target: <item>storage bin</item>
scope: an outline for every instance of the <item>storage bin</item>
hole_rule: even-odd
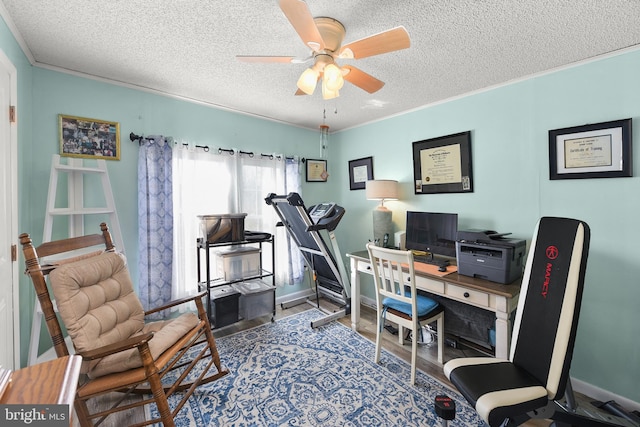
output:
[[[240,293],[229,285],[225,285],[216,288],[212,288],[210,292],[211,314],[210,321],[214,328],[220,328],[234,323],[239,320],[239,303]]]
[[[216,251],[216,268],[218,277],[223,277],[225,281],[231,281],[258,276],[261,272],[260,267],[260,249],[255,247],[249,247],[239,246],[231,249]]]
[[[260,280],[254,280],[246,282],[238,283],[231,285],[240,293],[239,308],[239,315],[246,320],[250,320],[264,315],[273,314],[275,309],[275,287]]]
[[[239,213],[237,214],[225,214],[203,215],[199,215],[201,232],[201,236],[203,240],[209,243],[239,242],[244,240],[244,221],[247,213]]]

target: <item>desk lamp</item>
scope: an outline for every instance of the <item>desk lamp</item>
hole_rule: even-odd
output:
[[[392,212],[383,205],[385,200],[398,200],[398,182],[394,180],[370,180],[366,182],[366,198],[369,200],[381,200],[380,204],[373,212],[373,223],[374,241],[377,246],[393,246],[392,221]],[[387,240],[385,243],[385,236],[387,236]]]

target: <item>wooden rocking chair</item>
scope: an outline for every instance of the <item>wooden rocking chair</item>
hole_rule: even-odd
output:
[[[198,386],[218,379],[229,373],[226,369],[222,369],[218,352],[202,300],[204,293],[188,298],[177,300],[158,308],[144,312],[141,303],[135,294],[123,255],[116,252],[106,223],[101,223],[102,233],[44,243],[35,249],[28,234],[24,233],[20,237],[26,264],[26,273],[30,276],[36,291],[57,356],[62,357],[69,353],[44,277],[49,276],[49,283],[55,299],[60,317],[70,336],[76,353],[83,357],[82,377],[77,389],[74,406],[81,426],[93,426],[101,423],[112,413],[154,403],[158,406],[159,418],[136,424],[140,426],[161,422],[166,426],[174,426],[174,418]],[[189,312],[168,320],[145,323],[144,316],[190,302],[196,303],[197,315]],[[109,409],[90,413],[86,402],[113,392],[118,392],[123,394]],[[172,410],[166,399],[177,391],[184,392],[182,397]],[[133,393],[145,395],[132,403],[124,400]],[[60,257],[68,256],[75,251],[75,256],[60,261]],[[85,253],[91,246],[98,251]],[[57,261],[43,258],[56,256]],[[85,250],[84,254],[78,255],[78,250]]]

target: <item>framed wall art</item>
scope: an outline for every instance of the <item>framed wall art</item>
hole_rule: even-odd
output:
[[[358,190],[365,189],[366,181],[374,179],[373,172],[373,157],[367,157],[349,161],[349,172],[350,190]]]
[[[472,162],[471,153],[471,131],[413,142],[413,150],[414,186],[415,194],[428,194],[473,192]]]
[[[94,119],[59,114],[59,132],[60,156],[84,158],[112,160],[120,160],[120,134],[119,123]]]
[[[326,182],[328,177],[327,166],[327,160],[306,159],[306,182]]]
[[[553,130],[549,131],[549,176],[551,180],[565,179],[632,177],[632,118],[626,119]]]

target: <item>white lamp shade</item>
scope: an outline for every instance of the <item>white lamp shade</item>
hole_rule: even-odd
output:
[[[365,183],[366,198],[369,200],[398,200],[398,182],[394,180],[370,180]]]
[[[309,68],[303,72],[300,77],[297,83],[297,87],[302,91],[308,95],[312,95],[315,89],[319,75],[317,71],[312,68]]]
[[[329,64],[324,68],[323,77],[323,82],[328,90],[333,92],[337,92],[343,87],[344,81],[341,70],[334,64]]]
[[[322,82],[322,95],[324,100],[327,100],[336,98],[340,95],[338,90],[331,90],[327,87],[325,79],[323,79]]]

